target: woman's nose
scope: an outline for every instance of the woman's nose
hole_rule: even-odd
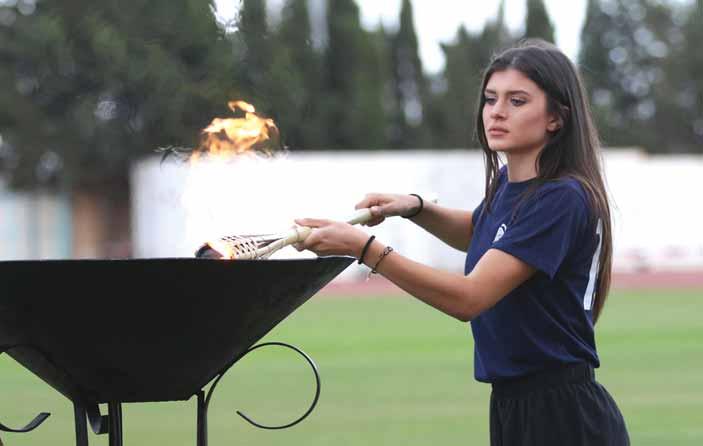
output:
[[[490,116],[495,119],[496,118],[505,118],[506,114],[506,110],[505,105],[502,101],[497,101],[491,109]]]

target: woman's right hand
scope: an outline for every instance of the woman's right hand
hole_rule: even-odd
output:
[[[419,209],[420,203],[419,199],[413,195],[393,194],[372,193],[365,195],[364,199],[355,205],[355,209],[369,208],[371,212],[372,218],[365,224],[368,226],[374,226],[383,222],[386,217],[411,215]]]

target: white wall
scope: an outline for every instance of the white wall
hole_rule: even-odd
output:
[[[443,205],[471,209],[481,201],[484,189],[484,167],[482,155],[477,151],[453,151],[294,153],[285,158],[272,161],[241,159],[227,166],[189,169],[187,165],[172,161],[161,162],[156,158],[143,161],[134,167],[132,176],[134,249],[137,257],[190,257],[202,242],[220,235],[277,232],[291,227],[294,218],[304,216],[343,219],[352,213],[354,204],[370,191],[417,193],[428,197],[435,195]],[[607,151],[605,162],[614,215],[615,266],[618,270],[703,267],[703,209],[699,196],[703,188],[703,157],[649,157],[636,150]],[[403,219],[396,218],[368,231],[409,257],[448,270],[462,271],[464,257],[462,253],[445,246]],[[356,266],[346,271],[343,277],[361,276],[367,270]],[[278,257],[296,257],[302,255],[291,248],[279,252]]]
[[[700,269],[703,265],[703,156],[647,156],[636,151],[610,152],[606,158],[606,171],[611,195],[614,226],[615,266],[622,270],[649,269]]]

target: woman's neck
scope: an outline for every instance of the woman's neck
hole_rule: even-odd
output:
[[[534,151],[515,153],[506,152],[508,180],[510,182],[520,182],[529,180],[537,176],[537,158],[541,150],[534,150]]]

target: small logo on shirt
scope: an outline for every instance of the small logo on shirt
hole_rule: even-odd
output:
[[[494,243],[500,240],[503,236],[504,235],[507,228],[506,224],[502,224],[497,231],[494,239],[493,242]]]

